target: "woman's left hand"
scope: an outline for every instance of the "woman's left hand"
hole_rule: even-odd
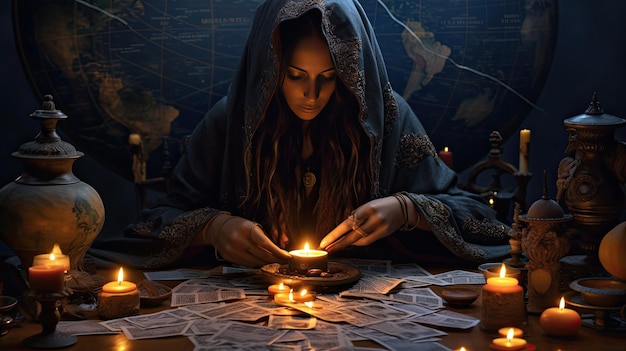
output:
[[[404,224],[405,220],[402,208],[397,198],[393,196],[389,196],[372,200],[362,205],[352,212],[350,216],[342,222],[321,240],[319,245],[319,249],[331,252],[337,251],[351,245],[362,246],[366,246],[391,234],[401,228]]]

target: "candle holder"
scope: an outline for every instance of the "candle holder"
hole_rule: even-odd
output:
[[[502,159],[502,145],[503,139],[498,131],[492,131],[489,136],[491,147],[487,159],[475,165],[471,170],[468,176],[468,180],[466,184],[459,183],[459,187],[463,189],[482,196],[487,201],[491,200],[495,202],[491,204],[497,213],[498,219],[504,222],[511,222],[510,216],[511,206],[511,202],[519,203],[523,212],[526,206],[526,193],[527,185],[533,174],[527,171],[520,172],[516,167]],[[485,186],[478,185],[478,180],[482,173],[487,171],[491,171],[491,180],[489,184]],[[509,183],[514,183],[514,189],[506,190],[502,182],[503,175],[508,175],[513,178]]]
[[[77,340],[76,336],[61,332],[56,330],[56,326],[60,319],[60,314],[58,310],[58,306],[61,300],[71,295],[72,290],[65,287],[62,291],[49,293],[43,293],[30,290],[26,294],[35,298],[41,305],[41,311],[37,320],[42,326],[42,332],[24,339],[23,344],[29,348],[42,349],[57,349],[67,347],[75,344]]]

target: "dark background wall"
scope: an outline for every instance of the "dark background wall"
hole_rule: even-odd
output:
[[[527,200],[530,204],[542,196],[542,171],[547,170],[550,196],[555,197],[556,168],[563,155],[568,139],[562,120],[585,112],[593,92],[598,92],[599,99],[606,112],[626,119],[626,67],[626,22],[622,19],[626,10],[626,1],[608,0],[564,0],[559,3],[559,25],[557,45],[551,71],[542,93],[536,104],[548,113],[532,110],[520,127],[532,129],[530,170],[534,175],[529,185]],[[38,124],[27,116],[40,107],[39,99],[34,95],[24,74],[15,47],[12,28],[11,1],[5,0],[0,3],[0,29],[4,34],[0,38],[2,77],[2,92],[0,96],[0,105],[2,109],[0,136],[0,186],[12,181],[21,173],[22,167],[18,160],[10,156],[21,144],[33,140],[38,131]],[[136,219],[134,188],[132,183],[111,172],[86,155],[75,162],[74,172],[79,178],[93,187],[101,194],[106,210],[106,220],[101,236],[119,235],[124,226]],[[515,135],[504,144],[505,160],[517,166],[519,137]],[[621,128],[616,134],[617,139],[626,141],[626,128]],[[63,140],[73,143],[71,139],[60,131]],[[463,171],[461,176],[464,180],[468,171]]]

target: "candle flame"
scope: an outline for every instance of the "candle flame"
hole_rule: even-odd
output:
[[[52,261],[56,260],[55,254],[53,253],[52,252],[49,256],[49,260]]]
[[[118,277],[117,279],[118,285],[120,285],[121,287],[123,280],[123,269],[121,266],[120,269],[118,273]]]
[[[313,307],[313,301],[306,301],[308,302],[304,302],[305,306],[307,306],[307,307],[312,309]]]
[[[62,255],[62,251],[59,245],[55,243],[51,253],[55,254],[56,255]]]
[[[462,347],[458,350],[461,351],[466,351],[466,348],[464,347]]]
[[[513,328],[509,328],[507,334],[507,341],[510,342],[514,337],[514,330]]]
[[[294,301],[293,298],[293,289],[290,289],[290,291],[288,297],[290,302]]]
[[[506,268],[504,262],[501,267],[499,277],[502,278],[506,277]]]
[[[305,243],[304,247],[305,255],[309,256],[309,249],[310,251],[309,244],[307,243]]]
[[[565,302],[564,297],[561,297],[559,305],[559,311],[563,311],[565,306]]]
[[[284,285],[283,282],[280,282],[279,287],[278,286],[279,290],[283,290],[284,289]]]
[[[443,150],[445,152],[449,152],[449,150],[448,146],[445,146]]]
[[[494,200],[494,199],[490,197],[489,199],[489,203],[492,207],[493,206],[495,201]]]
[[[302,289],[300,293],[300,297],[301,295],[302,297],[306,295],[307,294],[307,290],[306,289]]]

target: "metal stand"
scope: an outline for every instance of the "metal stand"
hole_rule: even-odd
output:
[[[72,290],[66,287],[63,291],[52,293],[42,293],[34,292],[34,297],[41,305],[41,312],[38,318],[38,322],[42,325],[43,329],[41,333],[29,337],[24,339],[23,343],[27,348],[42,349],[57,349],[71,346],[77,342],[76,336],[57,331],[56,326],[60,319],[60,314],[58,310],[58,304],[60,300],[71,295]]]

